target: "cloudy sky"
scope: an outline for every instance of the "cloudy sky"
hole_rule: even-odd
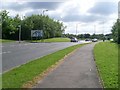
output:
[[[5,1],[0,1],[1,10],[5,10],[4,9],[10,12],[9,15],[13,17],[17,14],[19,14],[21,17],[22,19],[22,16],[30,16],[33,14],[42,14],[42,11],[46,9],[48,9],[48,11],[44,13],[55,20],[59,20],[64,23],[67,27],[65,31],[65,33],[69,33],[76,34],[76,25],[77,27],[77,34],[83,34],[88,33],[93,34],[94,32],[100,34],[105,33],[103,34],[111,33],[111,27],[118,17],[118,4],[119,0],[35,0],[37,1],[29,0],[20,0],[22,1],[16,0],[3,0]]]

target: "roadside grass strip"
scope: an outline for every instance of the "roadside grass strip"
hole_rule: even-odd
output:
[[[68,38],[51,38],[49,39],[37,40],[32,40],[32,42],[70,42],[70,39]]]
[[[108,42],[101,42],[97,44],[96,43],[94,50],[95,60],[100,74],[100,78],[101,77],[104,88],[118,88],[118,45],[114,43]]]
[[[0,73],[0,90],[2,89],[2,75]]]
[[[12,40],[0,39],[0,43],[2,43],[13,42],[15,40]]]
[[[33,78],[41,74],[57,62],[62,59],[67,55],[78,48],[79,48],[84,45],[86,44],[77,44],[79,45],[75,45],[64,49],[48,55],[38,59],[32,61],[26,64],[22,65],[21,66],[14,69],[5,73],[3,73],[2,78],[2,86],[3,84],[2,88],[20,88],[26,83],[29,81],[33,80]]]

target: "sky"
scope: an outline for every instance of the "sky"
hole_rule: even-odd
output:
[[[65,33],[74,34],[84,34],[88,33],[93,34],[93,33],[100,34],[107,34],[111,33],[111,29],[113,24],[115,23],[117,18],[118,18],[118,4],[119,0],[35,0],[37,1],[31,0],[10,0],[1,0],[0,3],[0,10],[6,10],[8,11],[10,16],[13,17],[17,14],[18,14],[22,17],[21,18],[24,16],[30,16],[33,14],[42,14],[43,10],[47,10],[45,9],[49,10],[45,12],[44,15],[47,15],[55,20],[59,20],[59,21],[63,22],[64,26],[67,26],[66,30],[65,28]]]

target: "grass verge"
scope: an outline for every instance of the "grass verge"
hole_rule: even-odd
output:
[[[118,45],[114,43],[106,42],[102,42],[97,44],[96,45],[94,49],[94,53],[96,62],[100,75],[101,78],[103,82],[103,86],[106,88],[118,88]]]
[[[0,90],[2,89],[2,75],[0,73]]]
[[[70,39],[68,38],[50,38],[50,39],[38,40],[32,40],[32,42],[70,42]]]
[[[35,77],[39,75],[57,62],[63,58],[68,54],[74,50],[84,45],[85,44],[77,44],[79,45],[72,46],[56,52],[43,57],[32,61],[19,67],[7,72],[3,74],[2,78],[3,82],[2,81],[3,87],[4,88],[21,88],[23,85],[24,84],[28,82],[29,81],[30,81]]]
[[[15,40],[12,40],[0,39],[0,43],[2,43],[13,42]]]

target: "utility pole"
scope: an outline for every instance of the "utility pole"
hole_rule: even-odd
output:
[[[19,27],[19,44],[21,41],[21,25],[17,26]]]

